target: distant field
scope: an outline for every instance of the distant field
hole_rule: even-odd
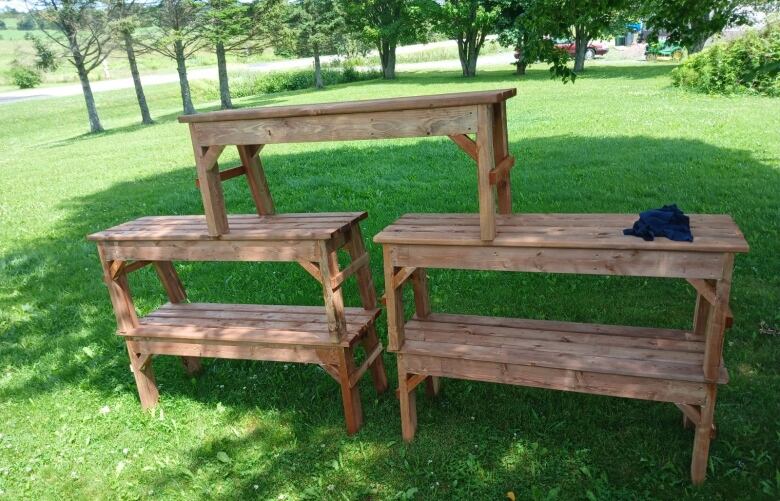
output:
[[[13,60],[32,61],[34,57],[32,43],[24,38],[28,33],[41,38],[46,37],[39,30],[21,31],[16,29],[16,20],[12,18],[5,18],[8,30],[0,30],[0,90],[12,90],[16,88],[9,79],[7,72]],[[90,75],[91,80],[96,81],[107,79],[125,78],[130,76],[129,67],[124,50],[120,48],[111,54],[104,66],[96,69]],[[155,53],[137,55],[138,66],[142,74],[176,72],[175,61]],[[72,66],[63,57],[61,66],[55,71],[43,75],[44,85],[50,84],[78,82],[78,78]],[[242,64],[269,61],[281,59],[270,49],[260,54],[254,54],[244,57],[233,54],[228,55],[228,64]],[[188,68],[193,68],[216,65],[216,55],[207,51],[202,51],[188,61]]]

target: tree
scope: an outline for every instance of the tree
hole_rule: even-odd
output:
[[[143,88],[136,60],[136,55],[134,35],[139,25],[140,6],[133,0],[117,0],[117,4],[119,11],[119,19],[116,25],[117,34],[123,44],[129,65],[136,95],[137,100],[141,114],[143,124],[153,124]]]
[[[550,73],[553,78],[559,78],[564,82],[575,79],[576,75],[567,65],[569,58],[568,53],[556,49],[549,33],[557,30],[557,24],[549,17],[549,12],[543,2],[531,0],[500,0],[501,14],[497,24],[498,38],[502,45],[514,47],[516,56],[515,66],[517,75],[524,75],[527,65],[542,60],[550,65]]]
[[[86,105],[91,132],[99,132],[103,130],[98,114],[89,79],[89,73],[101,64],[109,55],[114,47],[110,25],[116,13],[114,4],[100,4],[95,0],[39,0],[34,5],[33,13],[36,23],[49,40],[62,49],[68,61],[76,68],[81,84]]]
[[[227,52],[244,52],[265,50],[271,46],[275,35],[280,29],[283,9],[281,0],[259,0],[249,4],[236,0],[209,0],[205,6],[204,19],[202,26],[204,36],[214,48],[217,58],[221,105],[222,110],[232,108],[226,59]]]
[[[347,28],[353,33],[375,46],[379,54],[384,79],[395,79],[396,49],[398,44],[408,43],[418,41],[426,36],[430,28],[429,15],[435,7],[434,0],[364,0],[360,1],[346,0],[341,0],[340,4],[346,16]]]
[[[194,0],[161,0],[152,10],[154,29],[143,38],[139,37],[138,42],[144,47],[176,61],[184,114],[196,114],[193,104],[187,74],[186,61],[198,51],[204,48],[208,43],[201,35],[203,17],[202,4]]]
[[[438,18],[438,25],[443,33],[456,40],[462,71],[464,77],[472,77],[476,75],[476,67],[478,56],[488,34],[495,29],[500,16],[500,3],[490,0],[445,0],[441,6]]]
[[[342,14],[337,3],[333,0],[298,0],[291,3],[291,8],[288,20],[288,35],[282,38],[289,46],[279,48],[283,52],[292,52],[301,57],[313,57],[314,61],[315,81],[315,87],[319,89],[325,87],[322,77],[320,57],[323,53],[335,52],[342,43],[345,32],[345,27]]]
[[[625,25],[630,19],[628,15],[634,4],[633,0],[590,0],[586,2],[575,0],[538,0],[534,8],[544,10],[548,23],[549,35],[556,37],[570,37],[573,31],[575,46],[575,54],[574,73],[583,72],[588,46],[592,40],[612,34],[617,31],[625,30]]]
[[[27,14],[18,19],[17,24],[17,30],[24,31],[36,30],[36,21],[32,15]]]
[[[752,8],[758,8],[778,3],[770,1],[754,1],[750,2],[734,0],[652,0],[645,3],[644,12],[648,25],[656,38],[661,30],[666,32],[668,40],[685,46],[691,54],[701,51],[707,39],[729,26],[749,23]]]

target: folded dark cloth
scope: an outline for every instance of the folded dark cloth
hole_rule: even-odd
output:
[[[640,237],[647,241],[652,241],[656,237],[662,236],[674,241],[693,241],[693,237],[690,229],[689,218],[674,204],[642,212],[641,211],[639,219],[634,224],[632,228],[623,230],[624,235],[631,235]]]

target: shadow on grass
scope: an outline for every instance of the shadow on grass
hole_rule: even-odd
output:
[[[752,246],[751,255],[738,257],[734,285],[737,349],[726,349],[726,359],[771,365],[780,351],[746,335],[773,311],[773,290],[764,280],[780,267],[777,235],[763,232],[777,220],[780,172],[743,150],[720,148],[699,141],[635,136],[605,138],[556,136],[513,142],[510,148],[519,161],[513,176],[515,212],[635,212],[675,201],[688,213],[732,213]],[[122,341],[113,334],[115,324],[93,244],[83,236],[143,215],[203,213],[189,166],[68,201],[68,216],[45,238],[24,241],[0,258],[0,279],[13,287],[0,297],[0,306],[11,318],[0,341],[3,365],[26,375],[0,388],[0,399],[26,399],[64,387],[77,386],[109,395],[117,391],[135,393]],[[424,452],[443,462],[474,455],[482,466],[512,473],[496,452],[511,433],[531,438],[560,464],[573,451],[584,449],[613,467],[612,478],[630,479],[642,468],[632,452],[616,453],[607,440],[596,440],[575,424],[583,413],[604,426],[603,431],[633,436],[653,465],[669,459],[678,471],[686,470],[691,438],[681,431],[649,439],[642,436],[650,426],[676,426],[678,413],[669,406],[463,382],[447,382],[454,389],[442,403],[420,403],[420,433],[410,448],[390,447],[400,440],[398,410],[391,393],[377,400],[367,381],[361,382],[367,424],[358,438],[370,447],[367,470],[397,490],[404,489],[386,472],[397,463],[426,468]],[[244,437],[191,446],[192,468],[197,469],[218,451],[227,451],[234,468],[247,468],[235,477],[234,491],[213,497],[275,496],[291,482],[308,480],[306,463],[319,460],[321,437],[344,433],[337,388],[318,367],[234,361],[210,361],[205,375],[194,383],[185,378],[175,359],[162,357],[154,362],[164,404],[181,399],[226,406],[240,420],[251,421],[252,411],[279,412],[281,432],[259,424]],[[476,181],[472,162],[446,139],[340,145],[282,156],[270,149],[264,158],[270,184],[279,212],[368,210],[369,218],[362,226],[367,240],[405,212],[476,212]],[[433,271],[430,279],[434,309],[457,312],[673,327],[689,327],[693,295],[682,284],[646,279]],[[301,304],[321,304],[320,288],[296,265],[241,263],[181,263],[178,268],[192,301]],[[144,269],[131,279],[139,309],[145,314],[164,300],[154,273]],[[224,184],[230,213],[253,212],[246,184],[239,179]],[[749,377],[732,377],[734,393],[767,395],[767,390]],[[377,289],[382,290],[381,248],[368,242]],[[281,453],[255,470],[251,459],[267,453],[263,446],[279,442]],[[169,471],[152,481],[164,491],[183,478]],[[466,482],[478,482],[480,471],[454,471]],[[346,289],[346,304],[358,305],[356,290]],[[384,359],[394,382],[394,358],[387,353]],[[481,443],[494,443],[490,453],[478,452]],[[224,479],[225,469],[216,468],[207,474]],[[752,425],[770,418],[756,411]],[[623,430],[626,421],[639,424],[634,431]],[[248,395],[244,383],[259,378]],[[544,475],[562,474],[539,465]],[[421,474],[420,482],[435,482]]]

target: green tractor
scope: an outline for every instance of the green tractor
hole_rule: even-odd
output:
[[[647,43],[645,54],[646,61],[656,61],[659,57],[668,58],[674,61],[678,62],[684,57],[684,47],[675,44],[659,43]]]

